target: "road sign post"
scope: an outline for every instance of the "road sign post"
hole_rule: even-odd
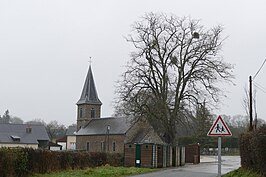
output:
[[[219,135],[218,140],[218,177],[221,177],[221,138]]]
[[[208,133],[207,136],[211,136],[218,137],[218,177],[221,177],[221,146],[221,137],[224,136],[232,136],[232,134],[230,130],[225,122],[220,115],[213,124]]]

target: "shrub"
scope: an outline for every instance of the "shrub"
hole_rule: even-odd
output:
[[[90,165],[93,167],[105,165],[107,162],[107,154],[102,152],[94,152],[90,153]]]
[[[123,154],[109,154],[100,152],[94,153],[83,152],[53,151],[46,150],[40,149],[35,150],[35,149],[24,148],[16,149],[0,148],[0,177],[11,177],[15,176],[18,177],[22,177],[26,176],[31,173],[45,173],[63,170],[70,169],[83,169],[89,167],[93,167],[100,166],[108,164],[115,166],[119,166],[123,165]]]
[[[59,154],[60,158],[60,165],[61,169],[65,170],[71,168],[73,163],[73,154],[72,156],[71,152],[63,152]]]
[[[117,153],[113,153],[111,154],[107,154],[107,163],[112,165],[113,166],[123,166],[124,164],[124,155],[122,154]]]
[[[27,175],[29,171],[28,167],[27,163],[28,165],[28,154],[27,152],[22,150],[23,149],[19,149],[19,150],[15,152],[16,157],[15,164],[15,168],[16,176],[18,177],[22,177]]]
[[[266,158],[266,150],[265,152],[266,146],[266,125],[252,132],[248,132],[241,135],[240,138],[240,146],[241,164],[243,168],[247,169],[251,169],[259,172],[266,176],[266,162],[265,164]]]
[[[0,173],[2,176],[9,177],[15,176],[15,154],[9,149],[5,148],[1,148],[0,153]]]

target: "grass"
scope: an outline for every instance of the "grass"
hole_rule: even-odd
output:
[[[252,171],[246,170],[242,168],[238,168],[240,169],[235,170],[224,175],[221,177],[263,177],[257,173],[256,173]]]
[[[105,166],[101,166],[103,167],[89,168],[88,168],[84,170],[71,170],[59,172],[52,173],[46,174],[35,174],[30,177],[122,177],[126,176],[131,175],[146,173],[156,171],[156,169],[142,168],[128,167],[130,168],[124,167],[119,167]]]

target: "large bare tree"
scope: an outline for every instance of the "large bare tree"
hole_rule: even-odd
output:
[[[224,39],[221,37],[222,27],[218,26],[206,30],[197,20],[193,20],[189,18],[179,18],[173,15],[149,13],[142,17],[140,21],[135,22],[132,28],[132,32],[126,40],[134,45],[135,50],[131,55],[131,59],[127,66],[127,69],[118,85],[118,91],[119,103],[116,111],[130,114],[138,119],[143,118],[149,121],[168,142],[172,144],[177,144],[177,128],[189,122],[190,112],[190,108],[205,101],[207,105],[218,102],[222,92],[216,84],[222,81],[231,82],[233,77],[232,72],[233,66],[224,62],[220,54],[222,43]]]

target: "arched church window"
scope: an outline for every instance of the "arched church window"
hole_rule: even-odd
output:
[[[93,107],[91,110],[91,118],[95,118],[95,109]]]
[[[79,118],[82,118],[83,116],[83,109],[81,107],[79,110]]]

